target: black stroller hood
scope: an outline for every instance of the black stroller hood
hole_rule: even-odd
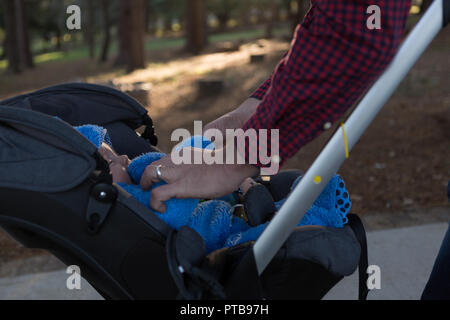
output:
[[[119,299],[173,299],[179,297],[194,299],[202,298],[287,299],[320,299],[339,281],[356,270],[362,253],[359,240],[350,227],[336,229],[310,226],[299,228],[292,234],[261,276],[258,276],[252,258],[252,242],[231,248],[218,250],[206,256],[202,239],[191,229],[184,227],[177,231],[172,229],[149,210],[118,186],[112,183],[107,164],[99,155],[95,147],[67,123],[55,117],[13,106],[0,106],[0,226],[26,247],[47,249],[66,264],[79,266],[83,277],[106,298]]]
[[[10,106],[23,107],[51,115],[57,116],[65,120],[70,119],[69,123],[73,125],[80,125],[85,124],[86,114],[89,113],[90,121],[94,124],[103,125],[114,122],[119,120],[134,124],[134,130],[138,127],[143,116],[147,114],[146,110],[141,104],[131,97],[115,89],[100,85],[85,83],[67,83],[46,88],[29,93],[10,98],[2,101],[1,104]]]
[[[154,151],[157,144],[157,139],[152,120],[149,116],[147,111],[138,101],[126,94],[113,88],[96,84],[84,83],[67,83],[46,88],[0,101],[0,105],[4,105],[36,111],[60,118],[73,126],[92,124],[105,127],[110,131],[111,139],[115,141],[114,147],[117,152],[134,157],[146,152]],[[143,139],[134,139],[136,129],[141,129]],[[130,140],[135,142],[130,145]]]
[[[89,141],[79,134],[70,126],[62,121],[47,115],[27,110],[18,110],[17,108],[2,106],[0,110],[0,120],[2,124],[0,128],[0,187],[20,188],[26,190],[49,192],[55,192],[68,190],[78,185],[87,178],[90,173],[95,169],[96,163],[93,156],[97,149]]]

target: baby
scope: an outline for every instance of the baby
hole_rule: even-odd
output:
[[[150,153],[144,154],[131,161],[127,156],[118,154],[114,151],[106,130],[97,126],[88,125],[75,128],[99,148],[99,152],[108,163],[114,181],[171,227],[178,230],[181,226],[189,226],[201,235],[204,240],[207,253],[225,247],[231,247],[243,243],[256,240],[267,225],[266,223],[253,227],[249,226],[242,218],[233,215],[233,202],[229,201],[230,197],[226,197],[221,200],[185,199],[171,199],[165,202],[166,210],[163,214],[152,210],[149,205],[152,190],[164,184],[164,182],[156,183],[149,192],[141,189],[139,182],[147,166],[165,156],[163,153]],[[312,225],[340,228],[347,222],[346,216],[350,209],[351,204],[348,193],[342,180],[339,176],[335,176],[297,226]],[[255,182],[251,179],[246,179],[241,185],[241,191],[244,195]],[[195,145],[194,140],[203,137],[193,137],[191,141],[187,141],[183,146]],[[284,203],[285,199],[275,203],[277,210]],[[294,187],[301,177],[292,185]]]

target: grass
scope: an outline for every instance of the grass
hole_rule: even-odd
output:
[[[66,62],[86,58],[90,55],[87,46],[81,46],[67,51],[58,51],[40,54],[34,56],[34,60],[36,64],[51,62]],[[210,43],[214,43],[238,40],[247,40],[256,38],[260,38],[264,36],[264,32],[263,28],[257,28],[248,30],[234,31],[210,35],[209,39]],[[150,38],[146,40],[145,47],[146,50],[158,50],[182,48],[185,43],[185,39],[182,37],[166,37],[162,38]],[[283,27],[275,28],[274,33],[276,35],[287,34],[287,28]],[[116,41],[111,45],[110,52],[113,55],[117,53],[118,47]],[[7,60],[0,60],[0,71],[7,68]],[[96,55],[98,55],[98,51],[97,49]]]

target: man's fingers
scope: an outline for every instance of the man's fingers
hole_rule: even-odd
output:
[[[142,189],[146,190],[150,189],[152,185],[158,182],[163,181],[167,183],[172,183],[173,181],[177,181],[180,176],[182,176],[183,168],[181,167],[169,167],[161,166],[160,168],[161,176],[161,180],[158,176],[157,171],[157,165],[152,164],[152,165],[147,166],[141,178],[140,184]]]
[[[147,190],[151,188],[151,186],[159,180],[157,176],[156,169],[156,167],[152,165],[148,165],[150,166],[147,166],[142,175],[140,182],[141,187],[143,190]]]
[[[172,198],[176,198],[179,194],[181,190],[180,189],[181,184],[177,183],[169,184],[154,189],[151,194],[150,203],[151,208],[161,213],[165,213],[166,209],[164,202]]]
[[[175,166],[173,162],[172,161],[170,156],[166,156],[162,158],[161,159],[156,161],[152,163],[152,165],[157,166],[157,165],[161,165],[165,167],[171,167]]]

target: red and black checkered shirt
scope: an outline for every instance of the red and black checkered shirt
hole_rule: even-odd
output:
[[[252,97],[262,100],[256,112],[243,127],[244,131],[250,129],[279,129],[279,154],[282,164],[302,147],[318,136],[345,113],[391,62],[401,42],[410,7],[411,0],[311,0],[311,7],[302,24],[297,27],[289,50],[277,66],[272,76],[253,93]],[[369,29],[366,24],[371,14],[366,12],[370,5],[376,5],[380,8],[381,29]],[[247,162],[252,157],[250,150],[258,150],[258,139],[250,139],[245,146],[245,151],[238,147],[239,152],[245,155]],[[267,155],[271,155],[270,134],[269,134]],[[258,161],[257,166],[267,166]]]

